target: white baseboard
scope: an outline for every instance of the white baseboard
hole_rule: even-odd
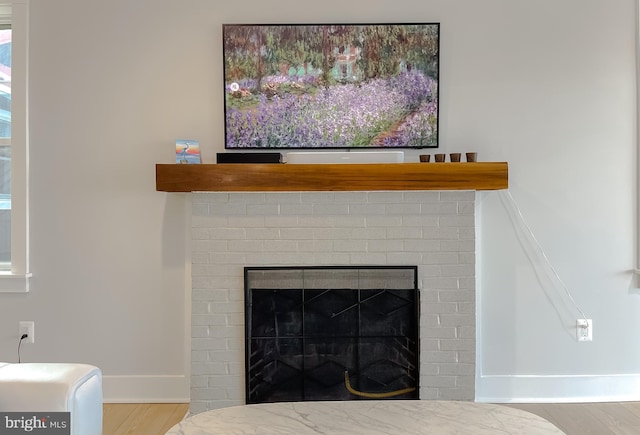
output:
[[[547,376],[526,375],[504,376],[481,376],[476,379],[476,401],[488,403],[563,403],[576,402],[580,403],[597,402],[640,401],[640,374],[629,374],[625,375],[569,375]]]
[[[190,382],[187,376],[183,375],[159,375],[157,376],[103,376],[103,399],[105,403],[190,403]]]
[[[566,375],[548,376],[526,375],[498,375],[477,377],[475,402],[492,403],[572,403],[631,401],[640,401],[640,374],[627,374],[625,375]],[[158,376],[103,376],[103,394],[105,403],[190,403],[190,381],[186,375],[160,375]]]

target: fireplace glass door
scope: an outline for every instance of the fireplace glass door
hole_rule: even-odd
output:
[[[416,266],[337,266],[329,267],[245,267],[246,403],[322,400],[418,399],[419,295]]]

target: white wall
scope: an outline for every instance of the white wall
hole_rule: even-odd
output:
[[[586,400],[639,399],[640,353],[637,330],[640,326],[640,293],[633,280],[636,239],[636,176],[634,20],[634,1],[594,2],[562,2],[531,2],[531,7],[512,8],[509,17],[484,34],[480,45],[489,46],[481,73],[486,91],[463,86],[471,100],[490,103],[486,116],[473,120],[479,105],[464,108],[461,114],[469,128],[462,134],[480,138],[485,145],[481,154],[510,161],[510,191],[546,255],[582,311],[594,321],[593,343],[578,343],[575,339],[575,319],[582,317],[526,232],[520,219],[510,219],[514,209],[504,192],[487,193],[481,203],[480,283],[480,348],[478,397],[485,400]],[[467,46],[463,49],[469,55],[477,50]]]
[[[480,160],[509,161],[511,190],[541,244],[583,310],[594,320],[594,342],[578,344],[572,339],[572,325],[579,315],[558,287],[537,278],[542,261],[530,261],[498,192],[484,194],[480,206],[480,378],[477,392],[479,399],[505,400],[557,394],[559,383],[549,382],[551,393],[528,388],[525,380],[554,375],[640,375],[640,349],[635,335],[640,326],[640,292],[632,283],[635,254],[636,193],[634,0],[517,0],[413,0],[350,2],[331,0],[308,2],[281,0],[240,2],[145,0],[31,0],[31,132],[32,292],[26,295],[0,295],[0,360],[15,360],[17,320],[36,320],[36,344],[23,347],[23,361],[86,361],[104,368],[107,400],[170,400],[188,395],[188,366],[185,362],[185,314],[188,310],[185,261],[188,196],[154,192],[154,163],[172,163],[175,138],[199,138],[205,162],[213,162],[223,145],[222,114],[221,22],[441,21],[441,141],[444,152],[478,150]],[[603,394],[594,386],[577,395],[588,398]]]

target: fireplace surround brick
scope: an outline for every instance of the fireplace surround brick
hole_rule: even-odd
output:
[[[475,191],[390,191],[386,192],[302,192],[200,193],[192,194],[191,258],[192,262],[192,334],[191,413],[244,403],[244,334],[243,269],[247,266],[369,265],[399,265],[414,264],[418,266],[418,285],[421,290],[420,334],[421,338],[420,399],[473,400],[475,393]]]

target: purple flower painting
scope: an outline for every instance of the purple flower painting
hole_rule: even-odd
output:
[[[225,87],[225,146],[229,149],[331,148],[421,148],[438,146],[438,112],[439,24],[388,24],[384,25],[263,25],[224,25]]]

